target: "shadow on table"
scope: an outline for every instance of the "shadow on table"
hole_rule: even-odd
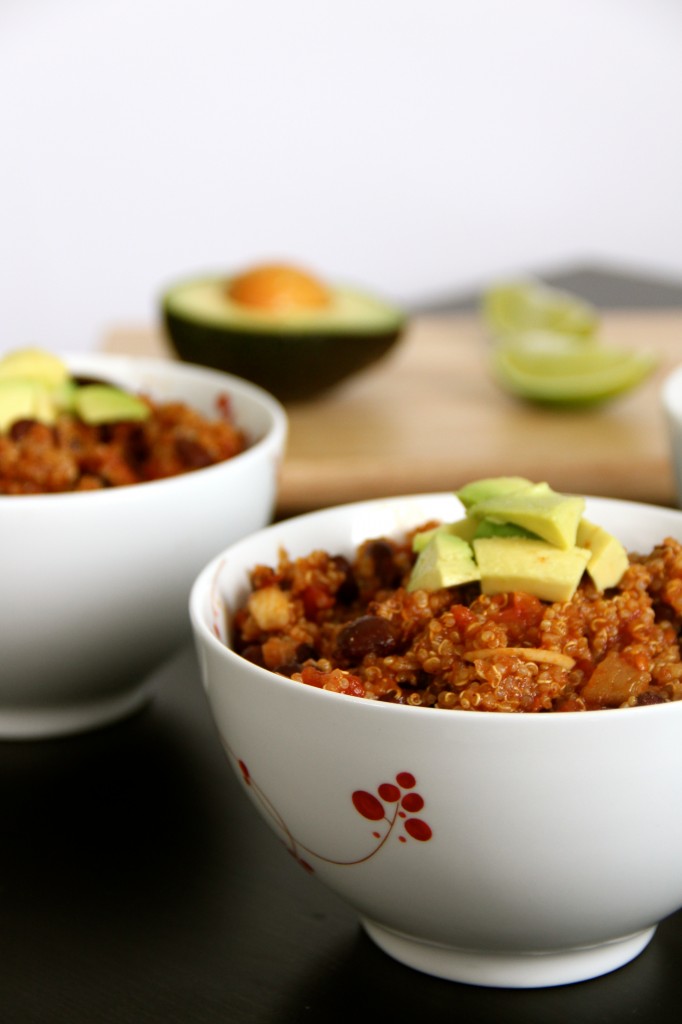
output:
[[[156,720],[149,708],[127,722],[78,737],[39,743],[22,743],[0,745],[0,906],[50,904],[55,912],[60,905],[72,915],[81,909],[123,918],[134,908],[137,914],[158,913],[160,903],[168,902],[167,883],[180,872],[190,890],[194,879],[204,874],[203,858],[210,855],[210,808],[204,792],[196,782],[196,768],[181,735]],[[185,895],[174,886],[173,899],[176,909]]]
[[[630,965],[601,979],[563,988],[525,991],[484,989],[447,982],[413,971],[388,957],[363,934],[353,911],[294,862],[251,805],[227,762],[211,723],[191,652],[186,652],[167,675],[168,689],[146,710],[119,725],[62,741],[0,744],[0,987],[3,1024],[45,1020],[53,1024],[192,1021],[237,1024],[345,1024],[361,1011],[371,1019],[485,1022],[511,1024],[614,1024],[635,1018],[640,1024],[677,1022],[682,994],[682,913],[663,923],[647,950]]]

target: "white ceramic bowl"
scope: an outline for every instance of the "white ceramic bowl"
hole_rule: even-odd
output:
[[[181,643],[192,640],[186,608],[190,587],[201,566],[221,548],[271,521],[275,504],[278,466],[285,446],[287,421],[281,405],[259,388],[228,375],[170,361],[90,354],[64,357],[74,373],[107,379],[163,399],[179,399],[205,414],[216,415],[216,398],[228,393],[236,420],[253,441],[247,451],[226,462],[174,478],[99,491],[64,494],[0,496],[0,738],[36,738],[73,732],[109,722],[139,707],[150,695],[149,672]]]
[[[581,713],[501,714],[414,708],[330,693],[277,676],[239,657],[229,647],[229,616],[248,591],[247,571],[257,563],[274,564],[281,545],[294,557],[319,548],[348,556],[363,538],[395,533],[433,517],[452,520],[461,515],[458,501],[448,494],[364,502],[280,522],[230,547],[206,567],[193,586],[190,609],[204,686],[226,750],[252,801],[292,854],[355,908],[367,932],[386,952],[414,968],[450,979],[489,986],[536,987],[578,981],[613,970],[636,956],[652,938],[657,922],[682,906],[682,808],[678,794],[682,772],[682,703]],[[618,501],[588,499],[587,514],[621,538],[629,549],[645,551],[669,534],[682,539],[682,512]],[[374,814],[381,797],[377,820],[367,820],[357,805]]]

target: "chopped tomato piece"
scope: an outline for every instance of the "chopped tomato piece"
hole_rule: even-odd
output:
[[[335,603],[335,596],[331,594],[327,589],[315,584],[311,584],[302,591],[301,598],[303,602],[305,614],[307,618],[314,619],[319,611],[333,607]]]
[[[366,693],[364,683],[356,676],[338,669],[334,669],[329,672],[323,672],[312,666],[306,666],[301,670],[300,679],[303,683],[330,691],[358,697],[364,697]]]

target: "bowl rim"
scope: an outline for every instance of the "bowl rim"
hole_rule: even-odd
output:
[[[215,635],[207,620],[204,609],[223,565],[236,550],[257,543],[263,536],[274,536],[289,524],[302,524],[344,512],[359,515],[365,509],[404,502],[441,500],[454,497],[454,491],[395,495],[345,503],[304,513],[266,526],[227,546],[207,563],[194,580],[189,595],[189,614],[197,645],[208,644],[227,665],[244,666],[266,685],[272,686],[274,681],[306,700],[322,700],[328,703],[331,711],[340,700],[344,708],[351,706],[372,708],[371,714],[424,716],[438,720],[504,722],[511,721],[527,723],[548,720],[556,723],[570,721],[590,721],[612,719],[629,721],[646,714],[682,714],[682,701],[628,708],[609,708],[571,713],[489,713],[452,709],[411,707],[321,690],[295,681],[245,659]],[[585,495],[586,501],[636,513],[641,510],[654,511],[678,520],[682,534],[682,509],[624,499]],[[536,727],[517,724],[516,728]]]
[[[133,355],[95,351],[87,352],[65,352],[55,353],[71,367],[77,368],[79,364],[103,365],[125,374],[126,370],[155,374],[174,373],[182,377],[216,384],[216,390],[227,390],[267,412],[270,421],[266,433],[243,451],[227,460],[171,477],[90,491],[74,491],[38,494],[0,495],[0,507],[16,503],[25,509],[36,504],[81,502],[126,501],[142,487],[145,494],[150,488],[171,490],[185,485],[189,478],[203,477],[227,471],[226,467],[236,464],[243,465],[260,457],[263,450],[284,448],[288,431],[288,417],[283,405],[276,397],[257,384],[224,371],[162,357],[140,357]],[[179,402],[185,400],[178,395]]]
[[[660,394],[663,406],[666,412],[673,417],[678,419],[682,419],[682,363],[671,369],[662,382]]]

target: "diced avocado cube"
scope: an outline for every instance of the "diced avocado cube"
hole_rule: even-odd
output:
[[[489,519],[484,519],[477,522],[472,520],[475,524],[474,538],[485,537],[524,537],[528,539],[538,539],[537,535],[522,527],[512,523],[502,523]]]
[[[561,549],[545,541],[520,538],[499,538],[492,537],[475,539],[473,543],[476,560],[480,571],[482,592],[486,594],[504,593],[517,591],[532,594],[543,601],[569,601],[577,589],[590,557],[590,551],[580,548]]]
[[[478,519],[489,518],[502,523],[511,523],[526,529],[559,548],[567,549],[575,546],[578,526],[585,507],[584,497],[563,495],[554,491],[545,483],[539,483],[523,490],[490,498],[475,504],[468,513]]]
[[[447,532],[464,540],[471,543],[475,534],[476,526],[476,521],[467,517],[448,524]]]
[[[437,532],[441,531],[443,528],[439,526],[434,528],[417,532],[412,539],[412,551],[419,554],[427,545],[430,542]]]
[[[475,581],[480,578],[479,570],[474,560],[472,548],[467,541],[460,537],[437,530],[418,556],[412,571],[407,587],[410,592],[420,589],[431,591]]]
[[[39,420],[46,423],[53,423],[55,419],[55,410],[50,398],[49,389],[43,384],[34,380],[6,379],[0,378],[0,431],[6,431],[16,422],[23,419]]]
[[[146,403],[136,396],[109,385],[91,384],[78,388],[74,397],[74,407],[77,414],[84,422],[90,425],[128,421],[141,421],[149,416],[150,410]]]
[[[587,549],[590,553],[590,559],[587,565],[587,571],[598,590],[603,591],[618,584],[629,565],[629,560],[627,552],[620,541],[601,527],[582,518],[578,526],[576,543],[582,548]]]
[[[52,391],[47,386],[35,381],[34,388],[34,418],[43,423],[52,424],[56,421],[57,415],[57,411],[52,396]]]
[[[455,492],[455,494],[467,510],[482,501],[505,494],[517,492],[533,486],[531,481],[519,476],[503,476],[491,478],[484,478],[467,484]]]
[[[8,353],[0,359],[0,380],[10,379],[31,380],[39,382],[50,387],[55,387],[69,378],[69,370],[60,358],[51,353],[36,348],[28,348]]]
[[[420,531],[414,535],[412,545],[413,552],[420,553],[437,533],[443,533],[455,536],[460,537],[470,543],[473,539],[476,529],[476,521],[467,518],[450,523],[445,523],[431,529]]]
[[[50,395],[55,408],[59,412],[73,412],[75,405],[75,396],[78,389],[78,385],[71,377],[51,389]]]

